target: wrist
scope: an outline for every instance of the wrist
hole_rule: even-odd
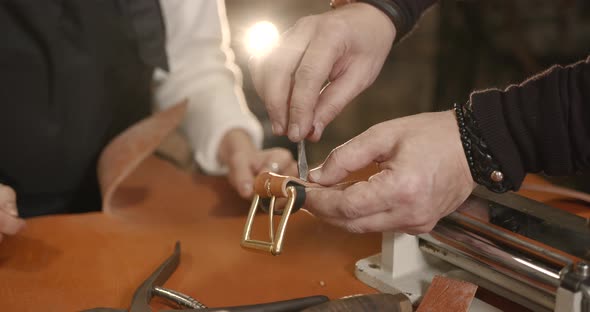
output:
[[[385,30],[389,30],[393,31],[393,38],[392,42],[397,42],[399,38],[403,37],[409,30],[400,35],[399,28],[400,23],[408,24],[404,22],[403,16],[399,14],[400,11],[395,2],[390,0],[330,0],[330,6],[334,9],[341,7],[348,4],[353,4],[353,3],[366,5],[366,6],[374,8],[376,11],[381,13],[389,23],[389,27]]]
[[[401,11],[399,7],[395,1],[391,0],[332,0],[329,5],[333,8],[337,8],[341,6],[353,3],[364,3],[375,8],[383,13],[388,19],[391,23],[391,28],[394,32],[394,43],[407,34],[411,30],[412,26],[406,19],[404,15],[400,13]]]

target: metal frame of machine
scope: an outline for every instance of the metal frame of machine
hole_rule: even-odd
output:
[[[474,283],[514,302],[535,311],[576,312],[590,312],[590,266],[584,260],[465,214],[460,212],[455,212],[439,222],[432,232],[416,236],[393,233],[383,233],[382,253],[358,261],[356,265],[356,276],[365,283],[383,292],[394,293],[405,293],[414,303],[420,300],[434,275],[442,274]],[[476,189],[469,201],[484,201],[505,206],[548,222],[566,224],[568,229],[590,237],[590,227],[586,219],[514,194],[496,194],[483,189]],[[479,300],[474,300],[470,310],[479,312],[500,310]]]

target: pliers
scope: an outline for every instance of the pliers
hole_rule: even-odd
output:
[[[325,296],[313,296],[275,302],[242,306],[215,308],[208,308],[197,300],[179,292],[161,287],[178,267],[180,260],[180,243],[176,242],[174,250],[171,256],[167,259],[139,286],[135,292],[129,309],[102,308],[104,307],[88,309],[81,312],[151,312],[150,302],[153,296],[161,297],[185,309],[179,310],[162,310],[159,312],[175,312],[186,311],[211,312],[215,311],[244,312],[264,311],[269,312],[282,312],[299,311],[329,301],[329,298]]]

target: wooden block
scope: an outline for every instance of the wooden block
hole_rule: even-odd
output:
[[[379,312],[383,311],[392,312],[412,312],[412,305],[409,299],[403,294],[392,295],[394,294],[380,293],[382,294],[373,294],[356,296],[330,301],[304,310],[301,312],[345,312],[349,311],[353,312]]]
[[[475,295],[477,288],[474,284],[463,281],[456,280],[441,276],[435,276],[427,292],[421,302],[416,312],[457,312],[468,311],[470,305]]]

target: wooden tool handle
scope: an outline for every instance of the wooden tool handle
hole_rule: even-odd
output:
[[[365,311],[376,312],[380,311],[401,312],[412,312],[413,310],[410,300],[404,295],[400,293],[395,295],[389,294],[375,294],[354,296],[328,302],[305,309],[301,312],[344,312],[348,311],[361,312]]]

